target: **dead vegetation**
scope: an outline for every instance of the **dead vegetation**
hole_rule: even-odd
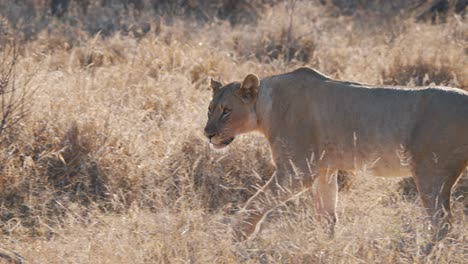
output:
[[[265,140],[257,135],[238,137],[228,152],[219,153],[211,150],[202,134],[210,92],[207,85],[211,77],[227,82],[240,80],[250,72],[263,77],[307,65],[336,78],[378,84],[419,85],[447,85],[468,89],[467,69],[468,23],[461,15],[449,15],[445,21],[416,22],[405,16],[379,23],[365,23],[361,16],[334,10],[333,3],[322,4],[318,1],[203,1],[192,7],[189,0],[184,10],[178,10],[172,1],[162,1],[158,8],[168,8],[169,13],[140,7],[157,1],[128,1],[126,7],[119,1],[71,1],[66,10],[57,8],[53,17],[49,8],[52,1],[35,1],[13,2],[0,0],[0,56],[9,59],[7,50],[14,36],[20,41],[14,65],[14,85],[29,84],[36,92],[12,120],[15,124],[2,131],[0,146],[0,248],[19,253],[30,263],[174,263],[185,262],[208,263],[358,263],[463,263],[466,258],[465,246],[467,242],[466,221],[466,180],[462,179],[455,193],[453,233],[426,260],[419,260],[418,251],[426,238],[425,215],[418,200],[408,195],[415,192],[397,179],[381,179],[355,175],[349,189],[341,193],[339,208],[340,223],[334,238],[329,238],[313,220],[312,198],[306,195],[277,211],[257,238],[243,245],[236,245],[228,238],[230,218],[271,174],[270,154]],[[372,10],[363,10],[371,19],[375,17]],[[247,14],[245,19],[236,17],[236,12]],[[9,60],[3,60],[2,66],[12,65]]]

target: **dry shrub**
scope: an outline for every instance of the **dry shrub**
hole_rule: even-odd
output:
[[[2,176],[1,193],[1,201],[2,221],[8,224],[11,220],[22,221],[24,226],[36,231],[43,228],[42,224],[55,225],[50,219],[64,215],[70,206],[78,206],[83,209],[91,204],[105,197],[107,181],[100,170],[95,156],[98,142],[92,124],[79,129],[77,124],[72,124],[68,130],[61,136],[59,131],[46,125],[39,125],[31,133],[30,138],[23,141],[25,135],[6,138],[2,143],[3,147],[11,150],[10,154],[1,156],[3,166],[1,172]],[[12,171],[13,167],[21,168],[18,172]],[[44,217],[43,222],[37,220],[38,216]],[[3,225],[4,231],[8,230],[8,225]]]
[[[434,21],[441,17],[444,19],[453,12],[461,14],[465,14],[465,9],[468,3],[466,0],[457,0],[453,1],[447,0],[432,1],[416,0],[391,0],[393,1],[375,0],[321,0],[322,3],[326,4],[336,12],[345,15],[357,15],[358,12],[362,16],[369,15],[370,12],[385,17],[398,16],[404,13],[408,13],[419,20],[430,20]]]
[[[215,76],[216,72],[214,71],[219,67],[220,61],[215,59],[207,59],[209,60],[204,60],[203,62],[196,64],[195,63],[190,71],[190,76],[192,84],[197,88],[205,87],[206,89],[207,83],[206,85],[206,80],[208,76]]]
[[[180,150],[174,152],[169,163],[168,174],[173,176],[169,179],[168,202],[182,200],[188,202],[190,206],[211,212],[223,211],[230,214],[238,210],[269,178],[274,170],[269,158],[268,147],[251,146],[253,142],[248,142],[243,138],[236,140],[239,145],[230,147],[229,152],[222,154],[210,149],[205,139],[201,140],[192,136],[182,143]],[[251,152],[252,147],[256,149]]]
[[[467,25],[455,17],[444,24],[430,26],[426,24],[406,23],[401,32],[394,40],[396,47],[389,50],[390,59],[381,72],[382,84],[398,85],[421,86],[427,86],[432,84],[450,86],[464,89],[468,89],[468,69],[466,66],[466,54],[463,49],[466,44],[466,33]]]
[[[130,35],[140,38],[152,31],[158,31],[159,23],[152,20],[157,17],[162,17],[165,22],[172,23],[181,18],[198,23],[210,23],[217,20],[227,20],[233,25],[248,23],[255,23],[261,16],[262,11],[279,1],[270,1],[266,2],[259,0],[205,0],[201,1],[131,0],[76,1],[66,0],[29,1],[12,1],[0,0],[0,20],[7,23],[0,23],[0,32],[4,29],[3,25],[8,25],[15,34],[18,40],[34,40],[39,33],[45,29],[49,31],[63,30],[70,35],[74,34],[77,28],[91,35],[99,33],[103,36],[110,36],[117,32],[126,35]],[[5,36],[1,34],[0,41],[3,41]]]
[[[468,80],[463,73],[464,69],[449,60],[443,61],[440,59],[430,59],[421,56],[410,62],[404,62],[400,57],[396,57],[393,61],[388,70],[382,73],[383,83],[390,85],[417,86],[441,85],[455,87],[464,89],[468,89]]]
[[[53,235],[55,226],[62,224],[68,214],[78,215],[82,222],[87,222],[90,208],[97,208],[106,212],[125,210],[135,199],[137,190],[141,189],[140,185],[128,177],[124,177],[118,170],[123,168],[114,165],[115,161],[109,159],[109,150],[119,148],[119,141],[105,133],[100,132],[101,128],[93,123],[81,124],[74,122],[65,129],[42,122],[33,127],[30,132],[10,135],[2,140],[2,147],[11,151],[0,156],[1,163],[5,164],[0,168],[0,207],[3,232],[36,235]],[[21,228],[16,229],[11,226],[21,222]],[[123,161],[123,155],[119,158]]]
[[[50,153],[44,162],[48,181],[52,187],[63,193],[71,193],[72,201],[78,199],[86,203],[99,197],[103,197],[106,192],[104,184],[105,178],[100,171],[94,156],[98,149],[99,140],[94,126],[90,124],[79,129],[77,124],[73,123],[63,136],[58,146],[58,151]]]
[[[288,33],[283,29],[279,35],[274,35],[266,36],[264,40],[260,42],[260,46],[256,49],[255,56],[259,61],[264,62],[268,62],[274,60],[282,60],[286,62],[290,62],[294,60],[299,62],[308,63],[312,57],[315,50],[315,44],[312,39],[306,39],[296,38],[288,40],[286,36]]]
[[[267,10],[263,17],[255,26],[247,25],[239,30],[234,30],[235,33],[227,40],[227,44],[240,56],[244,58],[250,58],[255,57],[260,63],[269,63],[278,60],[286,64],[308,63],[314,57],[317,47],[316,38],[319,34],[318,30],[310,21],[303,23],[308,18],[319,16],[319,10],[309,9],[315,4],[310,2],[284,1]],[[270,19],[274,16],[275,23],[271,23]],[[245,34],[250,31],[257,33],[252,34]]]
[[[127,59],[127,52],[125,46],[121,41],[121,36],[118,34],[112,37],[114,40],[112,45],[104,47],[104,44],[100,34],[96,34],[93,39],[88,45],[84,45],[73,50],[75,56],[80,66],[84,68],[92,68],[106,66],[110,66],[119,63],[124,63]]]
[[[5,18],[1,13],[0,15],[0,37],[0,45],[3,46],[10,44],[11,40],[14,39],[14,31],[13,27],[7,18]]]

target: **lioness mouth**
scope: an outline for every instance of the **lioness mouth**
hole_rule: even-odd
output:
[[[222,142],[222,144],[227,145],[229,145],[234,139],[234,137],[230,138]]]

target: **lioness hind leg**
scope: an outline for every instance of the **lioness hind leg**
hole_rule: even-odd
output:
[[[336,211],[336,207],[338,196],[338,190],[337,171],[331,173],[326,171],[320,171],[319,175],[312,187],[312,191],[314,198],[314,202],[316,213],[317,220],[328,223],[329,230],[332,234],[335,225],[337,221]]]
[[[435,161],[431,158],[417,164],[414,169],[414,177],[417,188],[424,206],[426,209],[431,221],[432,227],[435,228],[434,241],[438,241],[444,238],[449,230],[451,217],[450,202],[451,189],[461,175],[466,166],[466,162],[456,162],[456,160],[451,160],[447,162]]]

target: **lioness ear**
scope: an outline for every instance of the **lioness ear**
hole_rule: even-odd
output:
[[[239,96],[243,99],[248,100],[252,100],[256,98],[258,91],[259,84],[259,80],[257,76],[253,74],[248,74],[242,83],[240,88],[238,91]]]
[[[223,85],[219,82],[212,79],[211,78],[210,85],[213,92],[213,96],[222,86]]]

